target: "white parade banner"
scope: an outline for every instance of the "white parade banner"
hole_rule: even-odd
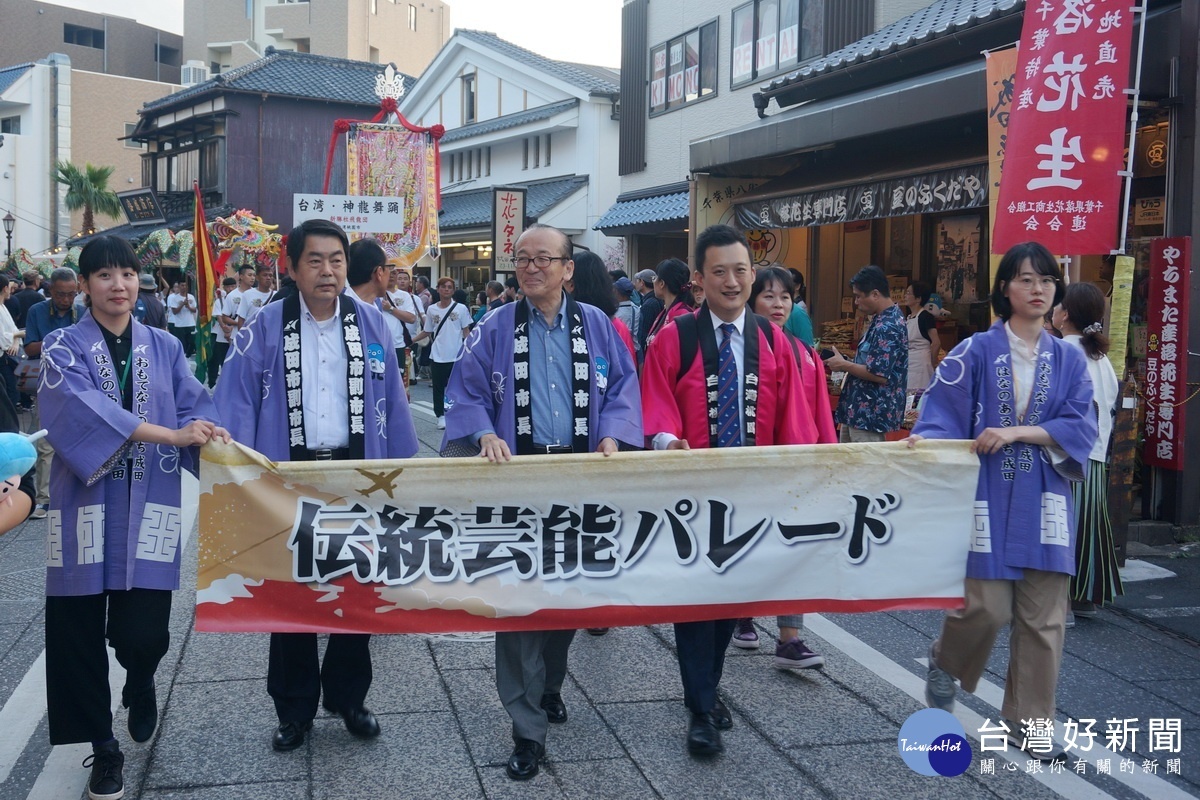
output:
[[[863,611],[960,607],[979,466],[967,442],[926,441],[911,449],[902,443],[828,445],[521,457],[501,466],[474,459],[274,463],[242,445],[211,443],[202,450],[197,629],[217,631],[306,631],[395,633],[599,627],[824,611]]]

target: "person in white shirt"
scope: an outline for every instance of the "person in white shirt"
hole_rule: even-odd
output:
[[[187,281],[180,280],[175,282],[166,303],[168,311],[168,330],[182,342],[186,356],[191,357],[195,350],[196,318],[197,305],[195,297],[187,291]]]
[[[411,285],[408,273],[399,267],[393,267],[390,271],[388,287],[384,297],[383,310],[393,337],[393,343],[406,389],[408,385],[408,356],[414,331],[419,333],[421,321],[415,300],[409,291],[400,288],[401,275],[407,285]]]
[[[20,402],[15,376],[16,360],[23,332],[17,327],[9,310],[5,304],[9,298],[14,287],[19,285],[11,281],[6,276],[0,275],[0,380],[15,408]]]
[[[230,341],[244,322],[240,314],[241,302],[245,292],[253,287],[254,279],[254,269],[248,265],[240,268],[238,272],[236,288],[227,294],[226,301],[221,312],[221,321],[231,328]]]
[[[257,313],[268,303],[272,300],[276,292],[274,281],[276,276],[275,268],[271,266],[260,266],[257,271],[257,284],[254,288],[243,291],[239,304],[238,313],[242,320],[242,327],[248,325]]]
[[[466,306],[453,300],[455,285],[453,278],[443,277],[437,281],[438,302],[428,307],[425,317],[424,329],[413,341],[430,339],[431,381],[433,389],[435,415],[438,429],[445,429],[445,412],[444,403],[445,391],[454,364],[460,357],[464,340],[472,323],[470,311]]]
[[[231,296],[237,293],[237,280],[232,277],[225,277],[222,282],[222,288],[216,290],[213,310],[211,331],[213,340],[208,367],[208,386],[211,388],[215,386],[220,370],[228,351],[230,339],[235,332],[235,326],[225,321],[231,317],[230,310]]]

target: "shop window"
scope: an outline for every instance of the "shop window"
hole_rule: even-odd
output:
[[[650,114],[654,115],[696,102],[716,93],[717,21],[713,20],[651,49]]]
[[[89,47],[97,49],[105,49],[105,35],[104,30],[64,23],[64,43]]]
[[[732,11],[731,74],[731,86],[738,86],[792,69],[801,62],[823,54],[825,0],[753,0]]]
[[[10,116],[8,117],[0,118],[0,133],[18,135],[21,133],[20,116]]]
[[[463,125],[475,122],[477,118],[477,97],[474,84],[475,74],[467,74],[462,76],[464,110],[463,111]]]

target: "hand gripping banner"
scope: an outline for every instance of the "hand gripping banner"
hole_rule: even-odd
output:
[[[202,453],[196,629],[208,631],[409,633],[602,627],[824,611],[959,608],[974,514],[978,462],[966,442],[922,441],[914,450],[897,443],[748,448],[742,449],[520,457],[502,466],[474,459],[273,463],[241,445],[207,444]]]

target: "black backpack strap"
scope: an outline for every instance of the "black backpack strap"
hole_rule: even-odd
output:
[[[677,383],[686,374],[695,358],[698,351],[698,338],[697,321],[694,314],[686,313],[673,318],[676,327],[679,340],[680,364],[676,379]]]

